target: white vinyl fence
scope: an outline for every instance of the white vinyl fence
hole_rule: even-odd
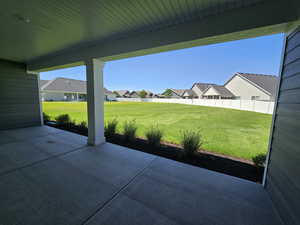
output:
[[[117,98],[117,101],[128,102],[150,102],[171,103],[175,103],[184,104],[195,105],[208,106],[226,108],[236,109],[241,110],[258,112],[263,113],[271,114],[273,113],[274,103],[273,101],[269,101],[247,100],[235,100],[223,99],[225,100],[219,99],[183,99],[161,98],[143,98],[145,99],[139,98]]]

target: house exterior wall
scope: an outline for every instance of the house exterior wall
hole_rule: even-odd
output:
[[[185,92],[184,93],[182,96],[183,98],[188,99],[197,98],[195,96],[191,96],[189,93]]]
[[[136,93],[132,93],[131,95],[130,93],[130,98],[139,98],[139,95]]]
[[[269,192],[272,200],[285,225],[289,225],[300,224],[300,209],[299,205],[300,199],[300,181],[299,177],[300,171],[300,141],[299,137],[300,123],[300,30],[298,29],[287,37],[285,50],[285,54],[282,65],[281,80],[279,89],[277,106],[274,113],[273,133],[270,145],[269,161],[266,179],[266,188]]]
[[[232,92],[235,96],[240,97],[240,99],[251,100],[252,98],[252,96],[259,96],[259,98],[255,100],[271,100],[270,96],[253,85],[248,82],[242,78],[238,76],[236,76],[228,82],[225,86],[228,90]]]
[[[49,92],[43,91],[41,94],[42,101],[86,101],[86,94],[79,94],[78,92],[78,99],[76,99],[77,97],[77,93],[72,93],[54,92]],[[115,101],[116,99],[116,98],[115,94],[105,94],[106,98],[104,99],[110,101]]]
[[[112,93],[113,94],[105,94],[106,98],[106,100],[111,101],[116,101],[116,95]]]
[[[171,92],[171,96],[167,96],[167,98],[179,98],[177,99],[182,98],[176,94],[177,93]]]
[[[38,77],[37,75],[27,74],[26,69],[26,65],[20,63],[16,63],[3,60],[0,60],[0,105],[1,103],[0,112],[0,129],[6,129],[41,125],[40,105],[39,100]]]
[[[210,87],[204,94],[204,96],[219,96],[220,94],[212,87]]]
[[[64,97],[64,93],[60,92],[42,92],[41,95],[42,97],[42,101],[65,101]]]
[[[192,88],[193,91],[197,94],[198,98],[202,98],[202,94],[203,94],[201,90],[200,90],[195,84]]]

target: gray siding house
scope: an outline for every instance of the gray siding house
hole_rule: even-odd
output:
[[[86,81],[79,80],[59,77],[52,80],[40,80],[41,100],[44,101],[86,101],[87,99],[86,88]],[[112,101],[116,99],[116,95],[110,91],[105,88],[104,87],[105,99],[105,100]]]

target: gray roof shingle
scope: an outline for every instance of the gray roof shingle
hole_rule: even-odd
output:
[[[126,90],[118,90],[114,92],[117,92],[120,97],[121,95],[121,97],[126,95],[130,95],[130,91]]]
[[[188,96],[193,97],[197,96],[197,95],[192,89],[188,89],[184,91],[183,95],[187,94]]]
[[[58,77],[53,80],[49,82],[43,87],[42,88],[43,91],[54,91],[73,92],[86,93],[86,81],[71,79]]]
[[[40,80],[40,87],[44,86],[46,83],[50,82],[50,80]]]
[[[194,83],[193,86],[197,86],[200,90],[202,92],[203,92],[208,88],[213,85],[217,85],[216,84],[210,83]]]
[[[45,80],[40,80],[41,88],[42,91],[55,91],[75,93],[86,93],[86,81],[73,79],[59,77],[49,81]],[[105,88],[104,87],[104,91],[106,94],[110,94],[113,93]]]
[[[244,73],[239,72],[236,74],[250,81],[258,86],[267,92],[273,97],[276,95],[276,91],[278,80],[279,80],[277,76],[271,75],[260,74]]]
[[[234,97],[233,93],[229,91],[226,87],[219,85],[212,85],[212,87],[221,95],[219,96],[226,97]]]
[[[185,91],[190,90],[188,89],[169,89],[171,90],[176,94],[179,96],[182,96],[183,95]]]

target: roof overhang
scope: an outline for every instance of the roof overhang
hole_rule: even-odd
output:
[[[29,62],[27,67],[31,70],[43,70],[61,68],[61,66],[80,65],[84,64],[85,58],[99,58],[104,61],[107,61],[148,54],[196,46],[205,45],[248,38],[278,33],[286,31],[293,21],[297,20],[298,16],[291,4],[286,1],[262,1],[264,2],[244,8],[231,10],[217,16],[210,16],[199,20],[195,20],[172,26],[162,29],[149,32],[137,33],[130,35],[125,38],[102,41],[81,47],[75,47],[44,56]]]
[[[292,0],[240,0],[196,1],[191,5],[175,10],[173,1],[169,0],[159,1],[146,1],[142,11],[137,11],[135,15],[122,9],[128,9],[134,5],[140,10],[139,2],[134,0],[130,3],[122,0],[116,6],[114,1],[103,2],[99,0],[87,1],[82,5],[80,0],[74,0],[70,6],[68,1],[62,0],[55,3],[51,2],[44,4],[30,0],[23,4],[18,4],[17,0],[11,0],[1,7],[0,14],[3,19],[0,23],[3,33],[0,43],[1,51],[0,58],[26,63],[29,71],[43,71],[74,66],[83,65],[87,59],[96,58],[107,61],[196,46],[212,44],[277,33],[284,32],[299,18],[300,1]],[[109,6],[118,11],[122,12],[123,18],[116,19],[112,18],[108,19],[100,18],[110,10]],[[30,15],[34,18],[31,22],[18,14]],[[154,7],[158,10],[159,14],[153,14]],[[98,19],[102,19],[103,25],[98,23]],[[101,4],[109,4],[105,9]],[[80,7],[83,13],[77,13]],[[201,6],[205,4],[209,4],[206,8]],[[189,4],[184,1],[179,4]],[[164,3],[164,7],[159,6]],[[114,27],[114,32],[110,31]]]

